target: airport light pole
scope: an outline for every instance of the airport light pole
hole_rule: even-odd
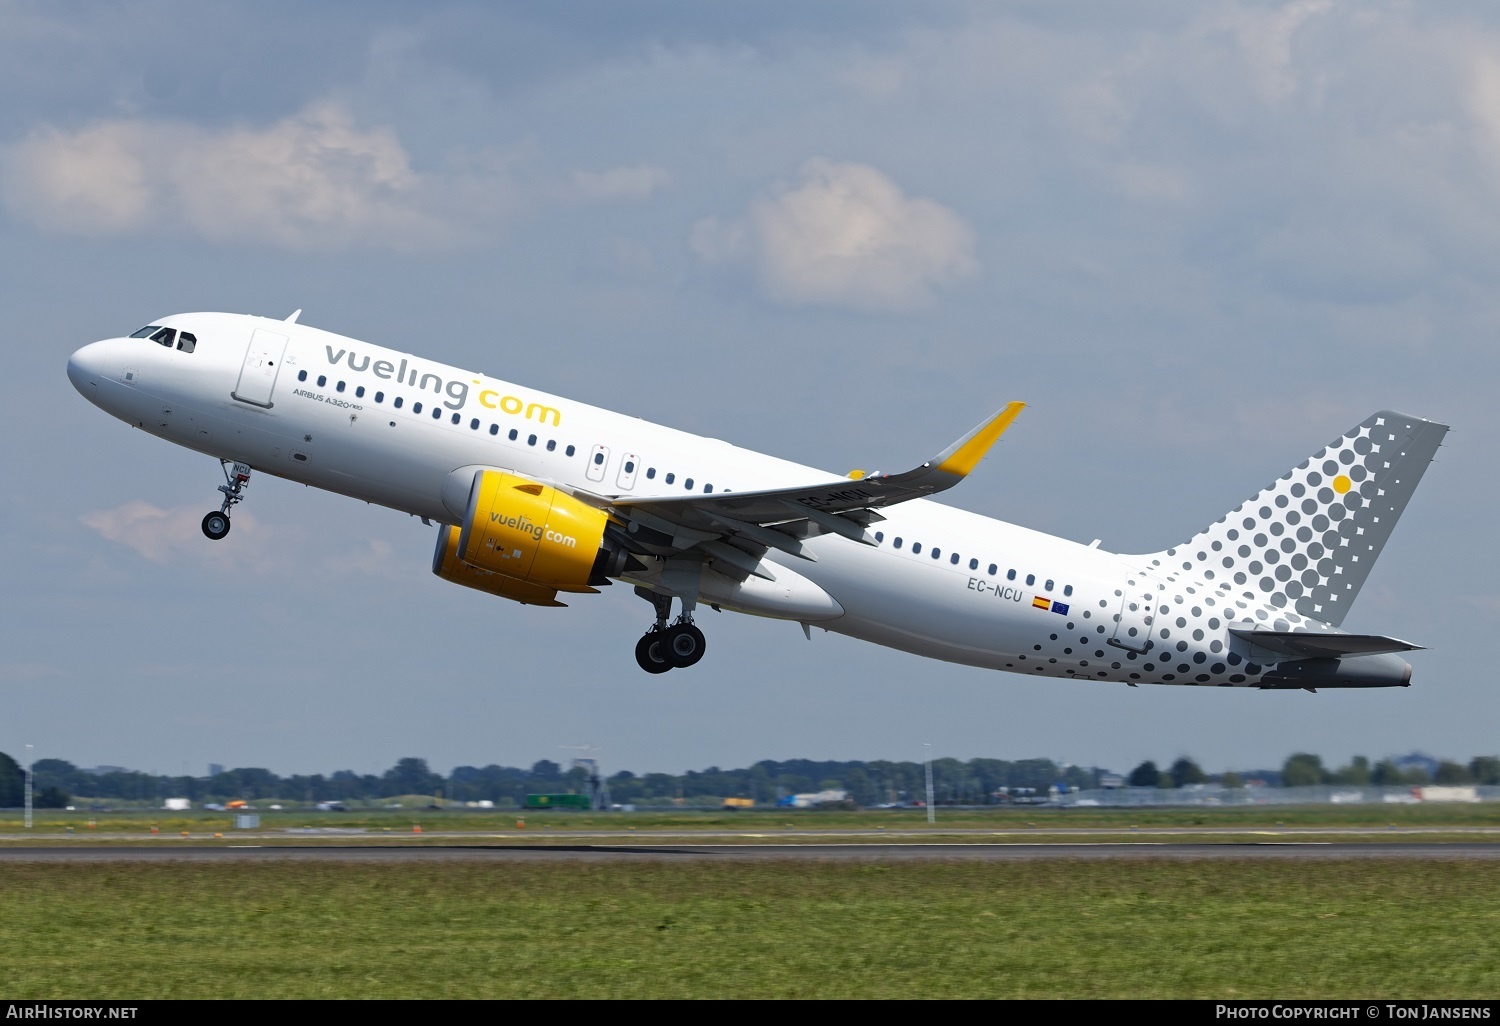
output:
[[[32,814],[33,802],[32,744],[25,744],[26,764],[24,778],[24,825],[25,829],[31,829],[33,824],[33,818]]]
[[[934,791],[931,761],[931,743],[924,743],[924,757],[925,775],[927,820],[929,824],[935,824]]]

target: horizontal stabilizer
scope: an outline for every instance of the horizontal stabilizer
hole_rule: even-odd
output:
[[[1295,658],[1308,658],[1382,654],[1419,650],[1423,647],[1385,636],[1311,632],[1286,632],[1236,628],[1230,627],[1230,633],[1257,647]]]

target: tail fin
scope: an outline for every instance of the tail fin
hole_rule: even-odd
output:
[[[1259,599],[1335,626],[1341,624],[1448,429],[1446,425],[1391,411],[1377,412],[1185,543],[1145,558],[1171,576],[1180,569],[1207,579],[1232,580]]]

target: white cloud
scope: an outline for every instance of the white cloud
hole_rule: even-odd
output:
[[[525,206],[522,198],[599,202],[644,200],[671,182],[667,170],[651,165],[624,166],[596,172],[576,172],[558,183],[519,187],[509,161],[497,159],[450,160],[441,170],[421,170],[391,127],[358,127],[340,104],[324,102],[264,127],[205,128],[184,123],[135,119],[100,121],[72,132],[40,127],[0,155],[0,194],[12,215],[59,232],[88,235],[186,233],[216,242],[314,251],[369,246],[400,250],[444,249],[482,241]]]
[[[150,562],[164,564],[185,560],[210,563],[217,567],[235,566],[237,572],[267,569],[272,554],[267,533],[253,516],[243,512],[235,516],[233,530],[228,538],[215,543],[202,536],[200,522],[204,511],[199,507],[183,506],[165,510],[143,500],[134,500],[112,509],[92,511],[81,516],[79,521],[108,540],[125,545]]]
[[[698,221],[691,234],[690,245],[706,261],[719,263],[745,257],[756,265],[762,287],[771,298],[788,304],[822,304],[872,310],[908,310],[930,302],[935,290],[953,284],[977,271],[974,230],[953,211],[930,199],[906,196],[889,177],[869,165],[818,158],[805,162],[795,183],[783,183],[754,203],[744,217],[725,224],[713,217]]]

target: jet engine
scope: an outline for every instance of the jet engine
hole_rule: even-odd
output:
[[[433,565],[433,572],[442,579],[522,603],[543,606],[562,607],[567,605],[556,600],[557,590],[540,585],[532,584],[499,574],[472,567],[458,559],[457,553],[461,529],[454,526],[444,525],[440,527]]]
[[[592,593],[632,563],[627,551],[605,536],[610,524],[606,513],[549,486],[499,470],[483,469],[474,472],[461,528],[448,526],[440,532],[433,565],[434,573],[444,579],[525,603],[556,606],[556,592]]]

